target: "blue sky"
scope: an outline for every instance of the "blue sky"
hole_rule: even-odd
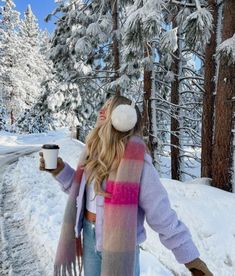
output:
[[[16,10],[20,12],[22,17],[29,3],[31,5],[33,12],[36,16],[38,19],[38,23],[41,29],[46,29],[50,32],[51,32],[55,29],[54,28],[53,20],[48,23],[44,22],[44,18],[56,7],[56,5],[53,0],[14,0],[14,2],[16,5]]]

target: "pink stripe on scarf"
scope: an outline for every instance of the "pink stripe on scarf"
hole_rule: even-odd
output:
[[[106,192],[112,194],[112,198],[105,197],[105,203],[114,204],[128,205],[131,204],[138,204],[139,185],[138,183],[122,182],[107,181],[106,188]]]

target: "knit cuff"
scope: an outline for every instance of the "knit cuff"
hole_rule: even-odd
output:
[[[199,257],[199,252],[197,248],[193,242],[194,241],[190,240],[182,244],[178,247],[172,250],[173,254],[174,254],[176,259],[179,263],[184,264],[194,260],[195,259]]]
[[[58,173],[55,177],[55,178],[61,185],[61,187],[63,190],[67,190],[71,185],[71,180],[72,180],[71,178],[74,174],[74,169],[69,166],[70,165],[65,162],[64,161],[64,165],[65,165],[62,171]]]

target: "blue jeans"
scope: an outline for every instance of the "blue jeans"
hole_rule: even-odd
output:
[[[101,270],[102,252],[98,251],[95,250],[96,241],[95,238],[95,225],[84,218],[83,225],[83,254],[84,272],[84,276],[100,276],[101,272]],[[134,276],[140,276],[139,254],[140,252],[139,246],[138,244],[136,248],[135,263],[135,271]]]

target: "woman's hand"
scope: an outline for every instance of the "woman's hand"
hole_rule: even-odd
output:
[[[199,258],[196,259],[190,262],[185,264],[185,265],[191,272],[193,276],[213,276],[213,275],[209,270],[206,264]]]
[[[41,152],[39,152],[40,157],[41,156],[40,160],[40,164],[39,169],[42,171],[46,171],[50,173],[54,176],[55,176],[61,172],[64,168],[65,165],[62,159],[63,158],[58,157],[57,160],[57,168],[52,170],[45,169],[45,161],[43,157],[43,153]]]

